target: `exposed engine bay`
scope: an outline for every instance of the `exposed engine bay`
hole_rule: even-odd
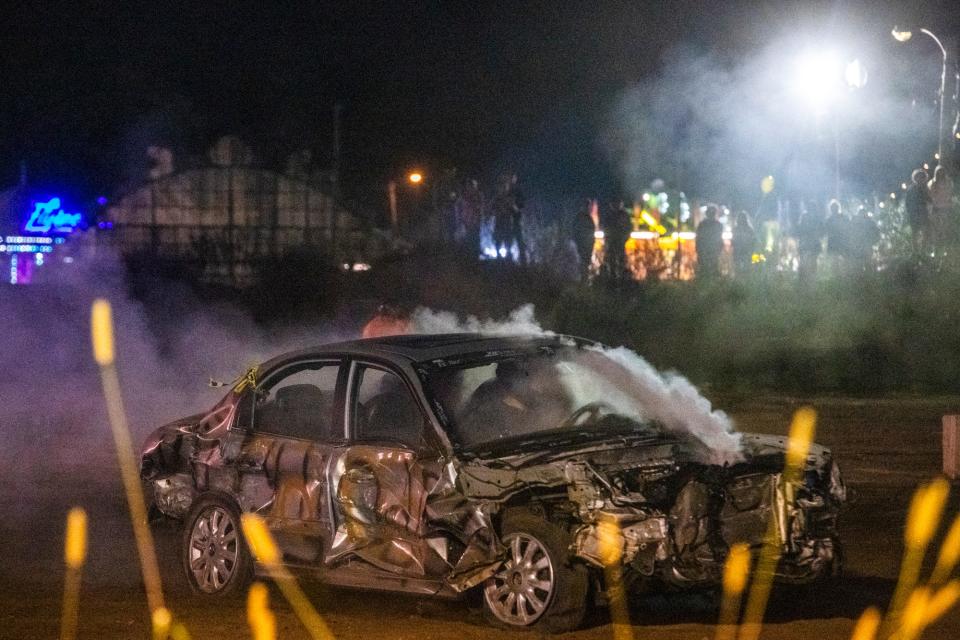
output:
[[[846,498],[846,491],[830,452],[820,446],[812,450],[802,484],[785,486],[781,472],[783,466],[782,439],[766,436],[747,436],[746,446],[752,450],[750,461],[727,467],[679,462],[673,445],[608,449],[574,455],[552,463],[516,468],[508,472],[503,463],[467,465],[461,470],[465,489],[471,497],[515,501],[518,494],[525,492],[538,507],[576,524],[572,554],[596,567],[604,566],[598,530],[601,523],[616,523],[624,566],[642,576],[655,576],[667,584],[680,587],[716,584],[721,578],[723,561],[731,544],[744,543],[758,550],[764,543],[770,517],[775,521],[783,556],[777,579],[801,583],[840,570],[840,553],[836,522],[839,509]],[[514,473],[510,488],[503,488],[504,473]]]

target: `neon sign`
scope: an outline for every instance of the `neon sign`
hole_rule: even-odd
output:
[[[48,233],[52,232],[61,233],[70,233],[75,230],[82,220],[82,213],[67,213],[62,209],[60,198],[54,197],[45,202],[35,202],[33,211],[24,226],[24,232]]]

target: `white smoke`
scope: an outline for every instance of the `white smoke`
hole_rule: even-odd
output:
[[[584,370],[599,374],[600,378],[590,379],[583,376],[563,376],[562,381],[578,406],[601,397],[620,412],[658,421],[670,432],[691,435],[705,446],[699,453],[703,462],[714,464],[734,463],[742,459],[741,434],[735,431],[732,421],[724,412],[713,409],[709,400],[702,396],[693,384],[684,377],[672,372],[662,374],[638,354],[624,347],[595,347],[594,351],[605,357],[589,359]],[[529,304],[516,308],[505,320],[479,319],[472,315],[462,320],[452,312],[417,308],[412,315],[413,333],[482,333],[494,335],[555,335],[536,322],[534,305]]]
[[[91,353],[89,320],[91,301],[100,296],[112,302],[116,333],[117,364],[134,445],[137,449],[151,430],[171,420],[209,409],[227,390],[207,387],[208,377],[230,380],[251,364],[291,349],[347,336],[334,327],[285,328],[281,334],[264,330],[239,309],[198,299],[187,291],[167,284],[152,291],[153,299],[164,301],[147,306],[129,295],[122,261],[108,257],[95,261],[77,261],[55,284],[8,288],[0,298],[0,315],[5,321],[0,343],[5,368],[0,380],[0,450],[7,456],[0,468],[0,513],[5,514],[0,530],[8,544],[0,558],[0,576],[15,572],[47,576],[60,576],[62,517],[70,506],[84,506],[90,514],[90,562],[84,581],[137,580],[136,561],[125,513],[99,374]]]
[[[411,315],[412,333],[423,334],[446,333],[481,333],[493,335],[553,335],[553,333],[542,328],[535,318],[535,310],[533,304],[525,304],[512,311],[505,320],[479,319],[472,315],[461,321],[456,314],[446,311],[436,311],[419,306]]]
[[[624,347],[597,349],[613,364],[605,379],[616,387],[611,390],[631,400],[635,411],[659,422],[670,432],[690,434],[706,446],[704,462],[715,464],[733,463],[742,460],[741,442],[742,434],[736,432],[730,416],[719,410],[714,410],[709,400],[702,396],[694,385],[684,377],[672,372],[662,374],[636,353]]]

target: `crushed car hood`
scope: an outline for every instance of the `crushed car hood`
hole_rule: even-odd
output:
[[[695,451],[697,444],[674,437],[637,434],[589,434],[579,433],[569,437],[546,440],[536,446],[526,443],[515,452],[493,446],[475,453],[475,461],[486,466],[516,468],[587,456],[594,460],[612,462],[621,460],[658,459],[668,456],[678,463],[686,463],[696,460]],[[736,465],[748,464],[764,459],[772,461],[779,459],[781,465],[787,446],[788,437],[769,434],[742,434],[742,445],[744,460]],[[808,465],[819,467],[831,459],[831,450],[812,442],[808,455]]]
[[[656,477],[668,475],[682,468],[714,469],[719,472],[734,475],[756,471],[778,473],[783,467],[787,443],[787,437],[762,434],[743,434],[743,461],[730,465],[712,465],[696,462],[695,446],[685,440],[661,436],[593,434],[590,438],[545,441],[541,447],[516,453],[483,452],[460,466],[460,478],[463,491],[470,496],[501,499],[525,489],[571,484],[578,472],[572,468],[586,466],[599,473],[612,469],[641,470]],[[807,470],[827,471],[832,459],[829,449],[812,443],[807,460]]]
[[[788,437],[766,434],[743,434],[742,443],[745,456],[749,460],[762,457],[784,455],[788,445]],[[810,443],[807,459],[808,467],[819,468],[833,459],[830,449],[816,443]]]

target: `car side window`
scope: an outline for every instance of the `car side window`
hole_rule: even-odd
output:
[[[257,390],[252,423],[255,431],[311,440],[339,440],[343,438],[342,421],[336,419],[335,413],[337,384],[341,365],[334,363],[305,363],[285,369],[276,380],[268,380],[265,386]]]
[[[354,438],[359,441],[375,441],[398,442],[415,449],[423,449],[424,442],[423,435],[424,419],[419,407],[410,391],[399,376],[383,369],[362,365],[358,370],[358,375],[352,413]]]

